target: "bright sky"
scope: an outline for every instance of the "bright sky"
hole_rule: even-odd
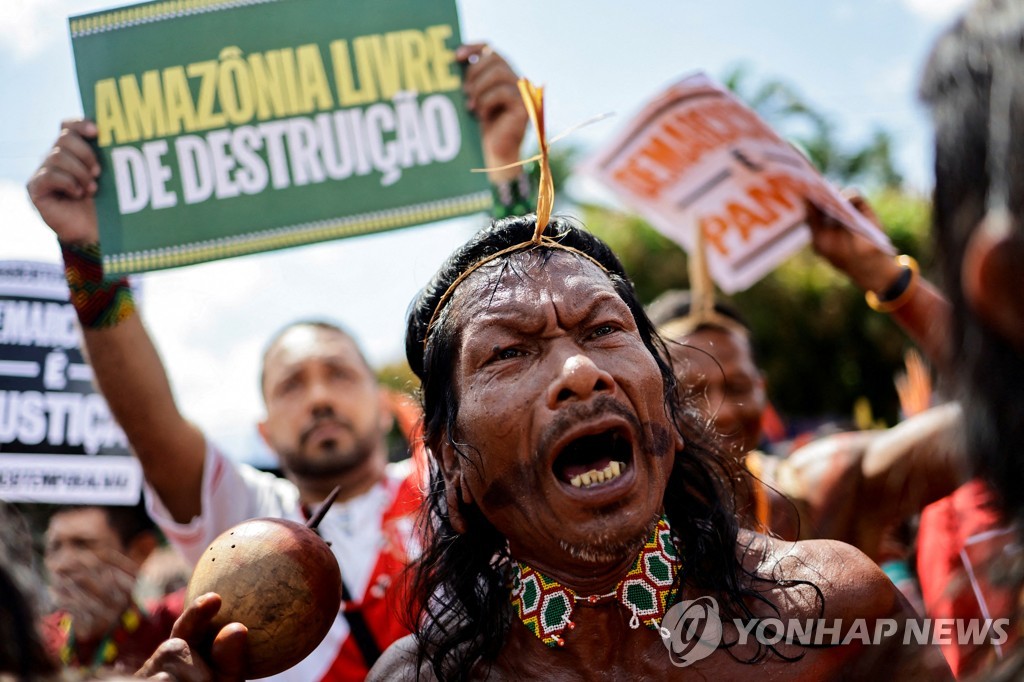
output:
[[[917,77],[932,40],[968,0],[721,0],[649,0],[645,2],[542,0],[459,0],[464,40],[489,42],[523,74],[546,87],[549,130],[556,132],[606,111],[618,116],[580,131],[572,139],[585,147],[598,145],[660,88],[689,72],[703,70],[716,76],[745,61],[756,78],[781,77],[795,86],[809,101],[834,118],[847,140],[862,140],[877,126],[894,134],[901,170],[919,189],[929,189],[928,125],[914,97]],[[263,415],[257,384],[259,358],[265,339],[290,320],[309,316],[334,318],[354,331],[374,364],[401,358],[406,306],[447,254],[482,224],[480,217],[156,273],[143,276],[144,316],[167,365],[182,410],[235,456],[250,460],[257,448],[254,424]],[[60,260],[55,241],[26,198],[24,184],[57,134],[61,118],[82,115],[66,23],[67,16],[115,6],[110,0],[2,0],[0,8],[0,188],[0,259]]]

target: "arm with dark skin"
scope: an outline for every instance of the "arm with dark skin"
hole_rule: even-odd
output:
[[[924,507],[952,493],[969,478],[968,463],[957,434],[964,428],[959,404],[951,403],[930,409],[878,434],[865,453],[859,470],[863,478],[863,506],[866,512],[858,521],[854,543],[874,559],[880,554],[886,523],[905,520],[922,511]]]
[[[883,292],[899,278],[902,269],[892,257],[867,238],[850,229],[808,202],[807,207],[807,221],[812,233],[812,245],[816,252],[849,277],[852,282],[863,291]],[[948,347],[950,304],[934,285],[921,277],[909,300],[890,315],[921,349],[931,362],[940,367],[946,364],[950,352]],[[875,224],[880,225],[876,215],[863,197],[855,193],[846,193],[854,207]]]
[[[894,525],[918,513],[927,505],[953,492],[965,479],[965,463],[962,451],[956,444],[955,432],[960,428],[960,413],[957,404],[947,404],[926,411],[888,430],[845,433],[819,439],[796,451],[776,467],[772,484],[784,494],[796,501],[803,512],[801,536],[835,539],[852,544],[876,561],[883,560],[882,550],[886,532]]]
[[[125,432],[149,482],[176,521],[186,523],[201,512],[201,487],[206,445],[202,432],[182,415],[174,399],[167,372],[140,316],[135,314],[113,327],[84,330],[84,345],[98,385],[117,420]],[[57,141],[28,184],[28,193],[40,214],[62,243],[76,245],[98,243],[99,234],[93,197],[101,180],[101,168],[89,142],[97,136],[95,123],[85,120],[64,121]],[[516,87],[517,77],[502,57],[481,45],[468,45],[458,48],[457,59],[466,64],[464,89],[468,105],[480,122],[486,163],[492,168],[517,161],[528,118]],[[500,182],[516,176],[520,171],[515,168],[490,174],[492,182]]]

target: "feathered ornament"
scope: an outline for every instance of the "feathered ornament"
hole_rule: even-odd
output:
[[[540,243],[542,234],[549,221],[554,201],[554,190],[549,159],[549,148],[545,130],[543,87],[534,86],[528,79],[520,78],[518,82],[518,88],[537,136],[539,149],[540,175],[536,213],[537,217],[533,243]]]
[[[543,87],[534,86],[528,79],[520,78],[517,83],[519,91],[537,136],[540,153],[533,157],[495,168],[471,169],[475,172],[494,172],[523,166],[537,160],[541,166],[536,213],[537,217],[535,230],[531,240],[516,244],[491,254],[467,267],[452,283],[440,298],[432,313],[422,340],[425,349],[431,337],[431,331],[441,310],[448,301],[459,284],[480,267],[503,256],[542,245],[575,253],[607,272],[606,266],[589,254],[562,244],[552,238],[543,236],[552,212],[554,200],[554,189],[549,158],[549,141],[545,133]],[[552,139],[551,144],[581,128],[609,117],[612,113],[606,113],[574,126]]]
[[[927,365],[921,355],[915,349],[909,349],[904,356],[906,370],[895,377],[895,384],[904,418],[909,418],[926,410],[931,407],[932,389],[931,376]]]
[[[608,118],[614,114],[610,112],[598,115],[571,127],[548,141],[546,133],[544,109],[544,86],[536,86],[526,78],[520,78],[517,83],[520,94],[535,130],[538,141],[539,153],[529,158],[499,167],[473,169],[473,172],[494,172],[522,166],[532,162],[538,162],[540,166],[540,174],[536,212],[537,217],[535,233],[530,243],[538,244],[542,241],[541,236],[549,221],[554,202],[554,189],[549,157],[549,146],[579,129]]]

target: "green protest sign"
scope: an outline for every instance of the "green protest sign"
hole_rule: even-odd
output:
[[[84,113],[97,122],[99,158],[105,172],[96,199],[106,272],[121,273],[158,269],[402,227],[487,210],[491,202],[485,175],[469,171],[483,165],[477,125],[466,111],[454,49],[461,42],[455,0],[161,0],[69,19]]]

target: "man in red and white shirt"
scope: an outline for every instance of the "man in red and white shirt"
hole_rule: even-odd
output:
[[[264,356],[262,386],[268,417],[260,426],[261,433],[277,452],[287,479],[229,460],[213,447],[206,448],[198,493],[201,512],[183,524],[169,506],[175,496],[164,494],[150,477],[147,483],[148,510],[174,545],[194,564],[220,532],[253,517],[277,517],[302,522],[337,484],[342,492],[319,525],[318,532],[329,542],[340,566],[345,595],[343,607],[323,642],[303,662],[271,679],[282,682],[363,679],[376,657],[396,639],[408,633],[402,617],[407,600],[399,580],[416,546],[413,536],[423,474],[417,464],[423,460],[417,447],[411,460],[389,465],[385,435],[390,429],[394,411],[351,337],[330,323],[314,321],[292,324],[272,340]]]

